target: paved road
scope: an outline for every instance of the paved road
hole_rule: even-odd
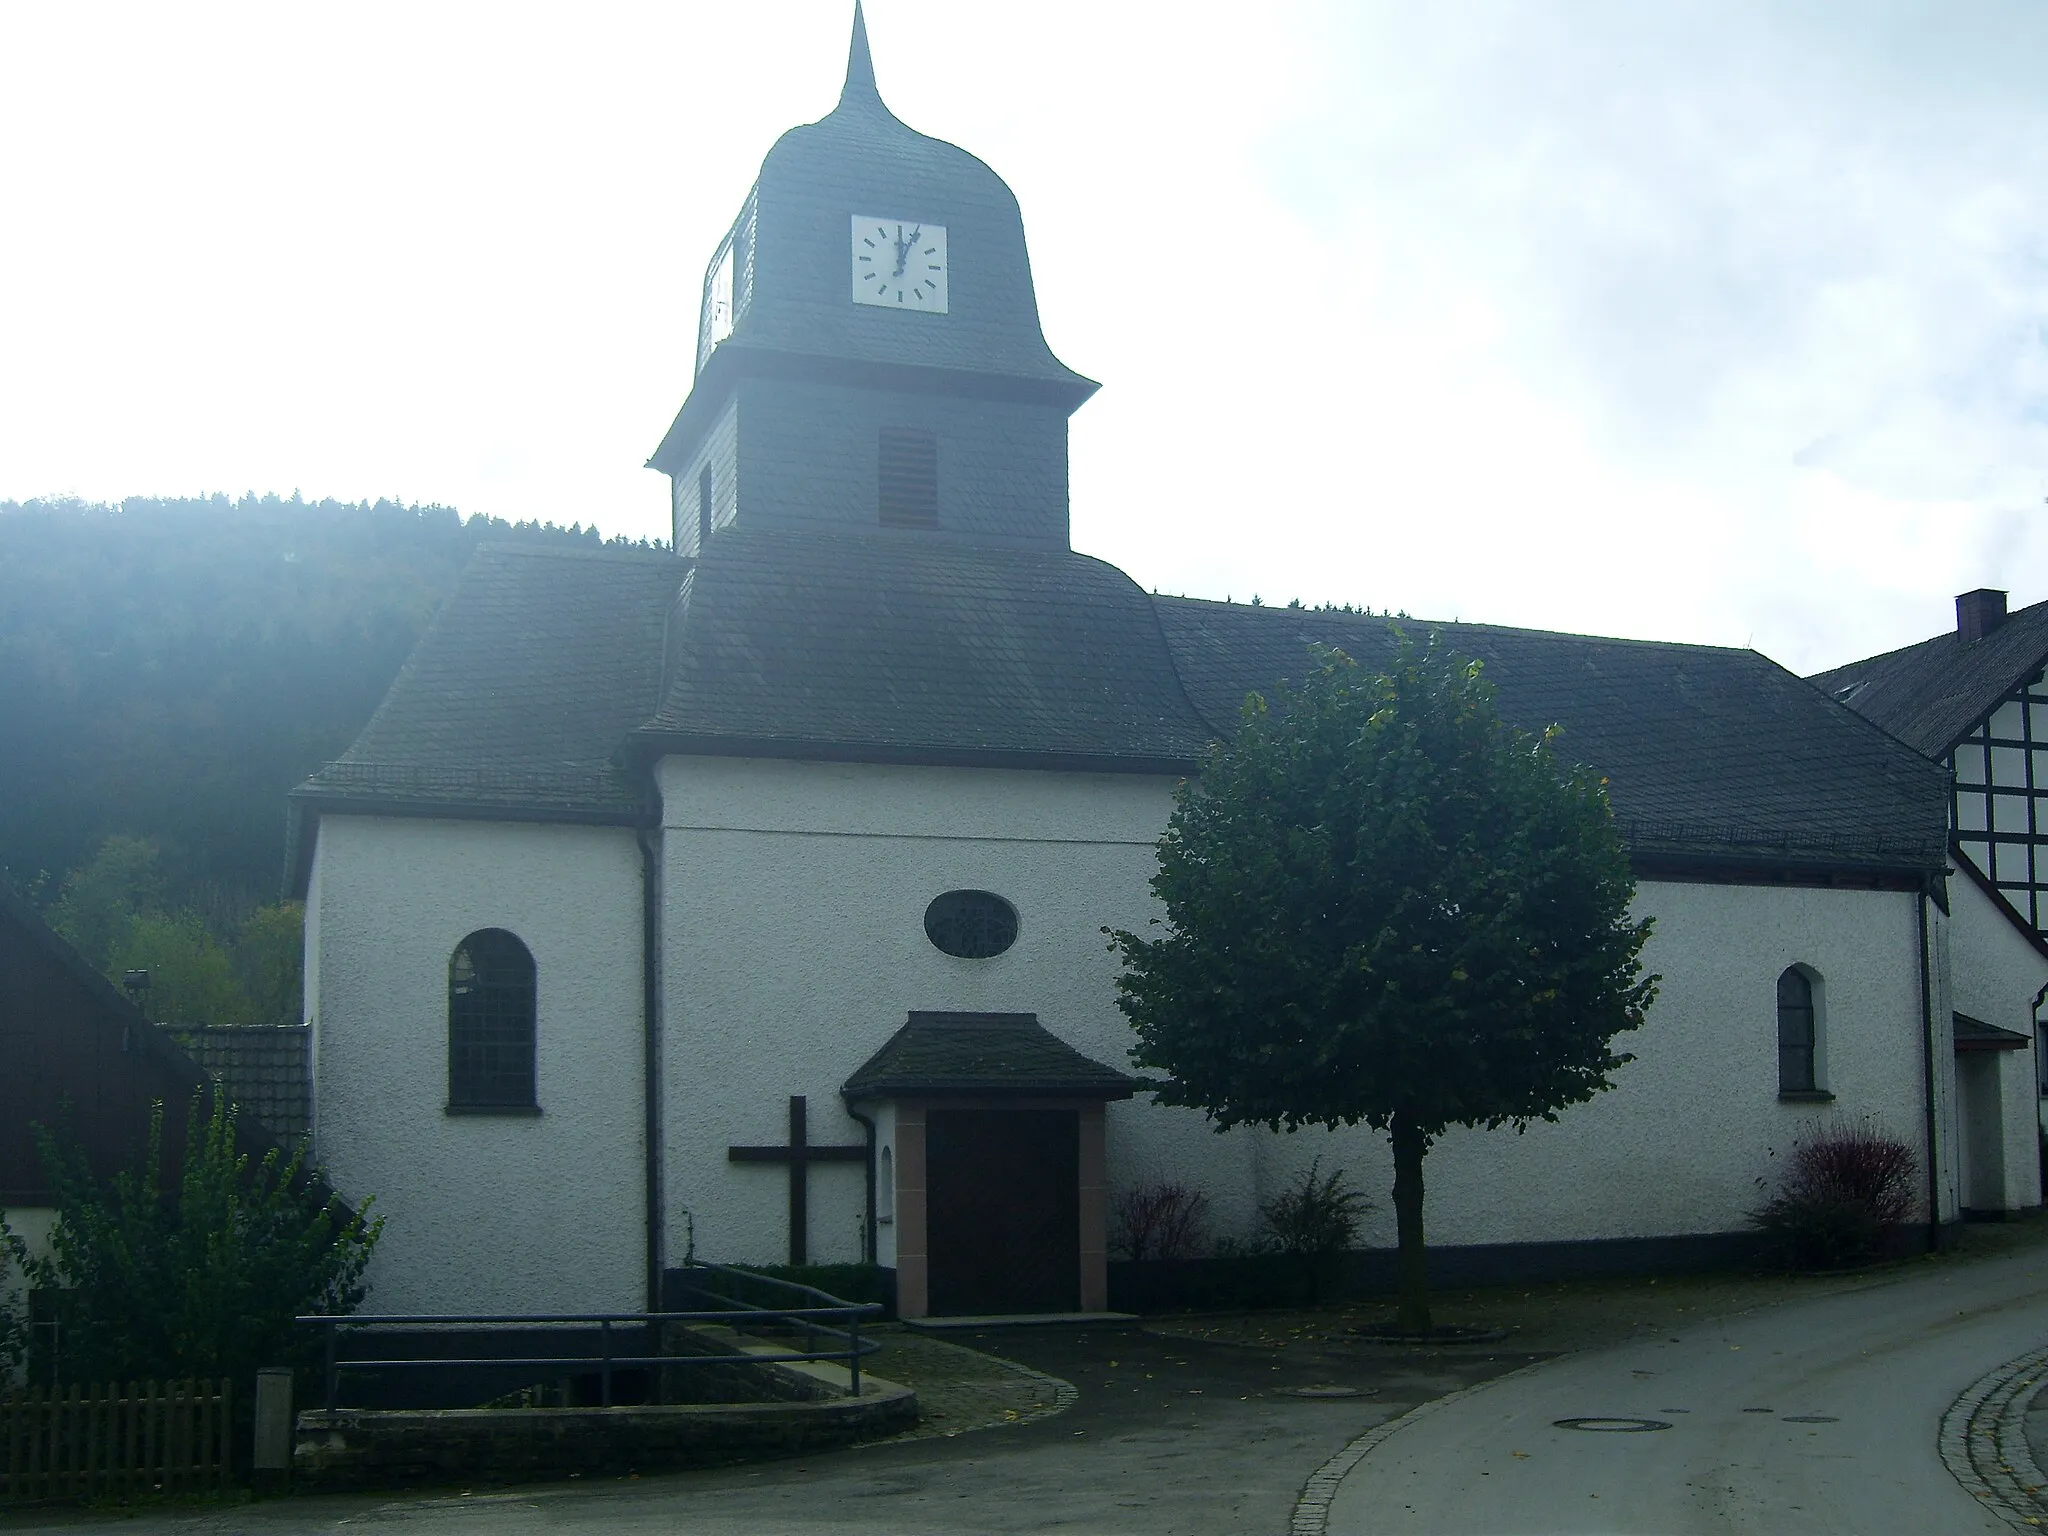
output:
[[[2031,1254],[1943,1269],[1892,1284],[1711,1322],[1676,1336],[1557,1359],[1425,1407],[1378,1442],[1344,1477],[1327,1512],[1331,1536],[1643,1533],[1736,1533],[1946,1536],[2010,1530],[1962,1489],[1940,1458],[1936,1439],[1942,1415],[1959,1394],[1995,1367],[2048,1343],[2048,1259]],[[1671,1427],[1647,1432],[1594,1432],[1557,1427],[1560,1418],[1645,1418]]]
[[[1040,1327],[968,1335],[958,1341],[1020,1361],[1078,1386],[1075,1406],[1041,1422],[943,1438],[882,1444],[746,1467],[495,1492],[293,1498],[216,1512],[144,1511],[139,1518],[62,1512],[0,1522],[7,1536],[112,1523],[165,1536],[298,1536],[358,1530],[401,1536],[516,1536],[549,1531],[595,1536],[683,1533],[691,1536],[979,1536],[983,1533],[1115,1533],[1119,1536],[1286,1536],[1303,1478],[1366,1429],[1424,1401],[1520,1366],[1533,1357],[1473,1348],[1436,1361],[1334,1339],[1274,1350],[1163,1337],[1134,1329]],[[1348,1399],[1303,1399],[1286,1389],[1329,1383],[1356,1385],[1363,1395]]]

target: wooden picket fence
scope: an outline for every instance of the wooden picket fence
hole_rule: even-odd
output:
[[[0,1400],[0,1505],[124,1493],[195,1492],[227,1487],[232,1474],[230,1381],[150,1382],[26,1391]]]

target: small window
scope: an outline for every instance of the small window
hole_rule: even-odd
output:
[[[534,960],[524,944],[508,931],[493,929],[470,934],[455,950],[449,965],[448,1106],[451,1110],[531,1110],[535,1105],[536,988]]]
[[[880,431],[878,461],[879,516],[883,526],[934,528],[938,527],[936,458],[937,454],[936,434],[925,430],[885,428]]]
[[[950,955],[968,959],[990,958],[1002,954],[1014,944],[1018,933],[1018,916],[1011,904],[991,892],[975,890],[957,890],[944,893],[930,902],[925,915],[925,932],[935,947]]]
[[[713,527],[715,482],[713,469],[708,465],[700,470],[698,485],[698,537],[697,551],[700,556],[707,551]]]
[[[1786,969],[1777,980],[1777,1004],[1780,1093],[1812,1093],[1818,1090],[1816,1070],[1817,1022],[1812,978],[1798,966]]]

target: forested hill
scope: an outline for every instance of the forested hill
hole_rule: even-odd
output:
[[[111,836],[140,836],[156,843],[160,873],[176,899],[232,920],[232,911],[275,899],[282,870],[286,791],[346,747],[365,722],[477,542],[496,537],[596,545],[597,531],[462,516],[448,507],[265,498],[0,503],[0,870],[48,898]]]

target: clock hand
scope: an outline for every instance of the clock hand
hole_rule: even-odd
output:
[[[914,248],[922,233],[920,224],[907,238],[900,237],[897,241],[897,262],[893,276],[900,277],[905,275],[909,255]]]

